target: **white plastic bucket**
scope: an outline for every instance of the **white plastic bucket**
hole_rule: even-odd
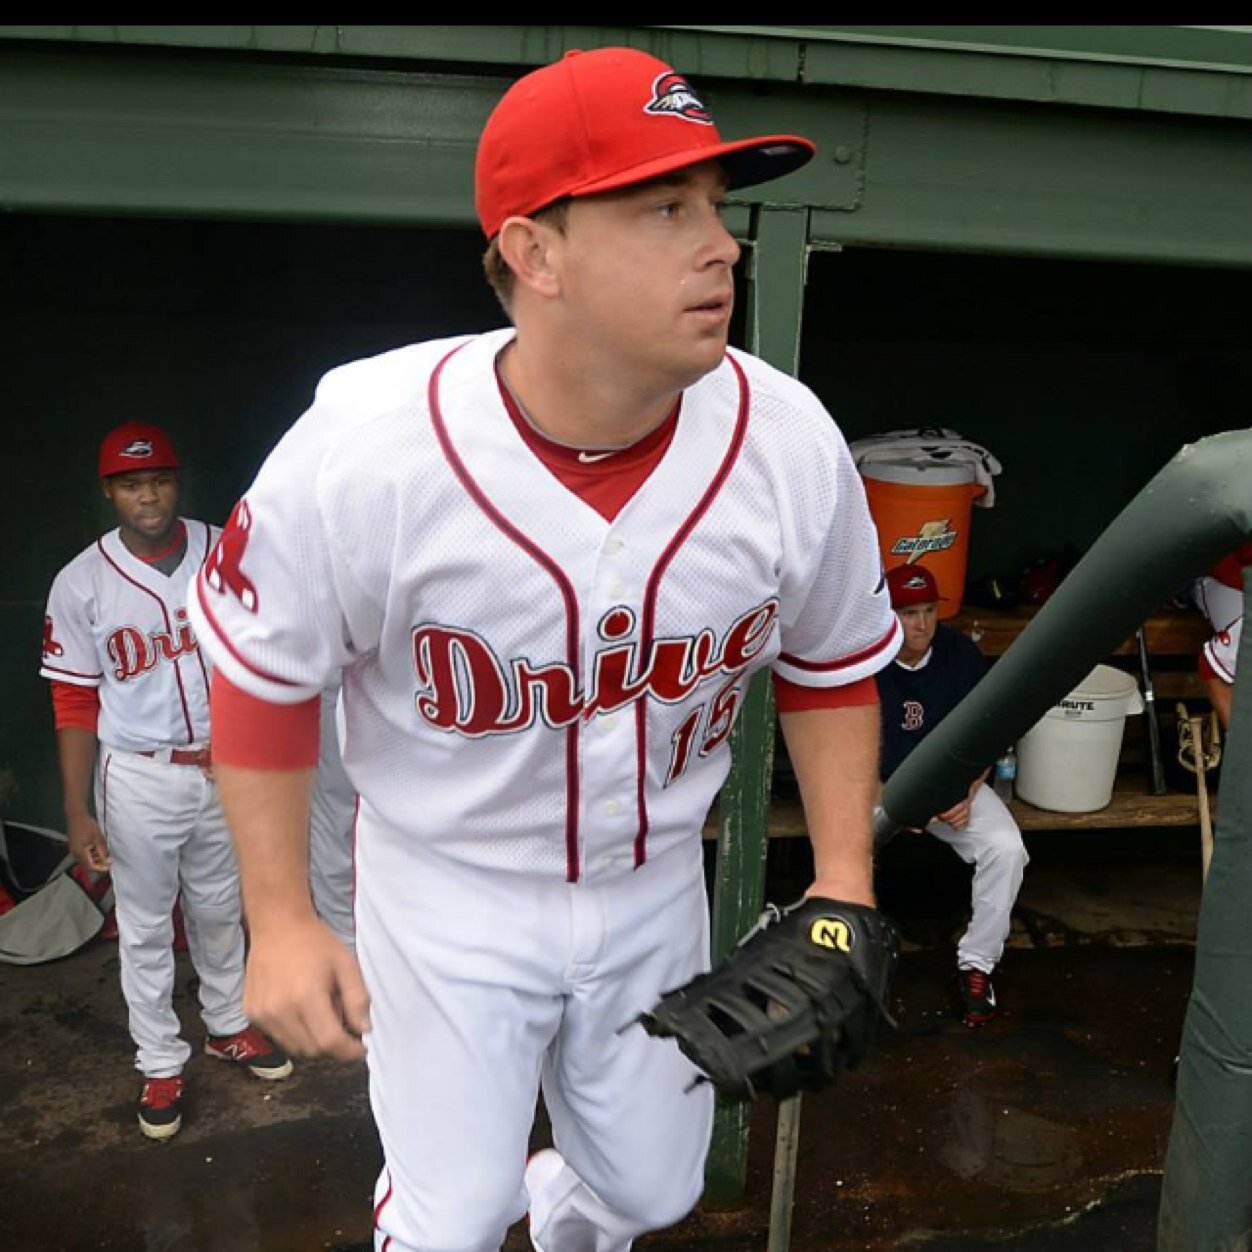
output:
[[[1144,704],[1134,677],[1112,666],[1098,665],[1086,678],[1052,709],[1019,741],[1016,792],[1021,799],[1038,808],[1060,812],[1092,812],[1106,807],[1111,800],[1127,715],[1143,713]]]

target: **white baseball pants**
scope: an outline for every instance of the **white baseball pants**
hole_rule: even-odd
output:
[[[531,1209],[533,1241],[546,1252],[626,1252],[635,1235],[676,1223],[695,1205],[701,1191],[714,1110],[712,1088],[703,1084],[689,1091],[697,1072],[672,1042],[653,1039],[631,1023],[661,995],[708,966],[708,914],[699,841],[604,883],[574,884],[510,872],[482,872],[396,847],[395,833],[381,835],[364,805],[357,826],[357,947],[371,996],[373,1028],[367,1040],[372,1105],[387,1160],[377,1185],[375,1248],[380,1252],[498,1252],[509,1226]],[[540,1084],[558,1148],[568,1165],[540,1197],[527,1197],[522,1180]]]
[[[974,794],[969,823],[963,831],[933,820],[926,829],[953,848],[962,860],[974,867],[970,923],[958,946],[958,966],[974,968],[990,974],[1000,960],[1011,927],[1011,912],[1020,889],[1029,859],[1018,827],[1009,810],[990,786],[983,785]]]
[[[198,976],[202,1019],[211,1035],[232,1034],[248,1025],[242,1006],[245,951],[236,860],[215,786],[197,766],[174,764],[106,747],[102,749],[96,777],[96,811],[111,853],[123,995],[128,1007],[130,1033],[136,1045],[136,1068],[147,1077],[168,1077],[180,1073],[190,1054],[172,1003],[175,980],[172,913],[180,892],[190,955]]]

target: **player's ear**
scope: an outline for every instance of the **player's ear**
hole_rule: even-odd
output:
[[[549,298],[559,293],[558,269],[555,263],[554,247],[562,236],[549,225],[526,217],[516,216],[505,219],[498,235],[497,244],[501,257],[513,273],[516,284]]]

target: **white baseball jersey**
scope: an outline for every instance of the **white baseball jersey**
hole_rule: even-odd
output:
[[[198,581],[191,614],[201,643],[234,684],[271,703],[312,699],[344,667],[345,764],[355,787],[385,825],[460,863],[583,880],[629,871],[697,832],[729,768],[728,736],[751,673],[768,665],[798,684],[833,687],[869,676],[893,657],[900,629],[888,602],[860,481],[838,429],[809,389],[750,356],[735,353],[685,393],[673,442],[654,472],[612,522],[571,494],[526,447],[504,408],[492,364],[513,330],[480,336],[421,344],[337,369],[322,379],[314,404],[271,454]]]
[[[134,752],[209,741],[209,662],[199,649],[186,609],[192,582],[221,531],[203,522],[186,520],[187,550],[181,565],[169,577],[142,561],[125,547],[117,530],[108,533],[85,549],[59,572],[51,588],[45,621],[41,675],[50,679],[99,689],[101,710],[97,737],[108,746]]]
[[[1243,621],[1243,594],[1241,589],[1233,588],[1216,578],[1207,575],[1196,581],[1194,598],[1214,629],[1214,634],[1203,646],[1203,653],[1215,673],[1227,683],[1234,683]]]

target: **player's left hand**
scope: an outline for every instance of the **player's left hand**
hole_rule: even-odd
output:
[[[971,796],[967,797],[944,812],[936,816],[935,820],[946,824],[957,830],[964,830],[968,825],[971,814]]]
[[[253,933],[246,971],[244,1007],[250,1021],[265,1030],[290,1052],[300,1056],[326,1055],[341,1060],[358,1060],[365,1056],[363,1037],[369,1029],[369,998],[357,959],[324,924],[311,913],[307,920],[277,936]]]

